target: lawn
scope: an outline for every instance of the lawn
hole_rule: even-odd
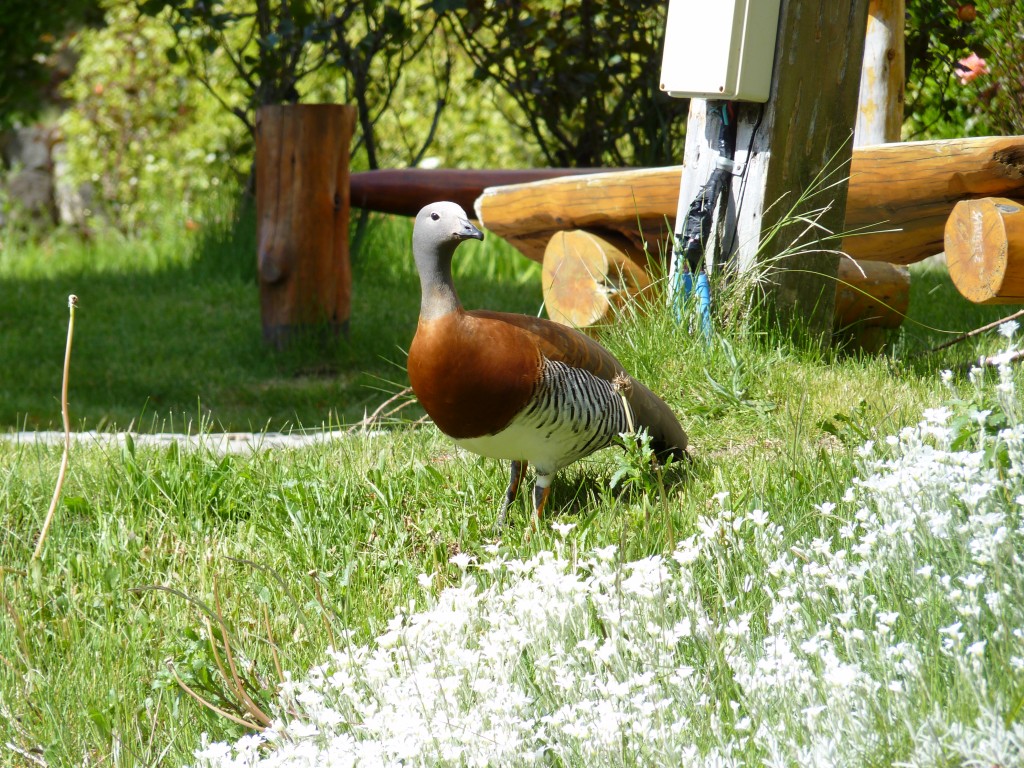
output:
[[[413,762],[467,764],[481,756],[456,743],[459,729],[490,729],[502,717],[515,724],[514,758],[484,757],[495,763],[670,764],[725,756],[742,764],[767,762],[805,740],[807,762],[825,763],[815,734],[847,726],[862,765],[920,758],[920,739],[954,722],[966,733],[995,712],[1010,735],[1020,728],[1021,570],[1013,550],[1021,534],[1013,442],[994,438],[998,418],[1012,419],[992,372],[988,385],[965,373],[969,361],[1006,343],[996,332],[929,356],[920,354],[948,337],[1008,313],[965,303],[934,264],[914,270],[911,316],[883,355],[807,349],[773,333],[727,324],[709,344],[663,317],[626,314],[602,338],[630,370],[666,397],[692,438],[693,464],[651,473],[640,449],[605,451],[561,473],[549,501],[550,517],[531,535],[522,499],[499,542],[492,531],[506,469],[458,451],[410,407],[400,420],[299,449],[221,456],[210,450],[79,444],[42,562],[29,563],[60,463],[60,448],[0,441],[0,764],[180,765],[204,744],[240,738],[250,730],[230,719],[286,718],[292,744],[329,751],[353,736],[380,759],[399,718]],[[80,296],[69,396],[75,428],[278,429],[352,424],[405,383],[403,351],[415,329],[418,292],[405,220],[374,219],[365,246],[355,255],[351,339],[335,348],[271,353],[260,339],[251,239],[225,222],[151,241],[56,242],[0,252],[0,424],[5,430],[57,427],[68,292]],[[466,305],[534,312],[540,307],[539,269],[494,239],[460,249],[455,278]],[[928,446],[935,456],[979,449],[975,475],[989,485],[981,496],[936,478],[910,487]],[[927,499],[945,527],[923,513],[905,533],[890,475],[904,466],[904,491]],[[569,710],[622,711],[631,696],[654,736],[618,719],[572,719]],[[976,520],[973,500],[1007,530],[990,553],[972,549],[992,520]],[[899,434],[945,402],[951,411],[932,431]],[[762,678],[768,644],[800,661]],[[307,669],[326,662],[335,684],[307,682]],[[416,721],[416,696],[448,719]],[[464,666],[464,650],[491,646],[497,655]],[[891,647],[911,659],[890,679]],[[519,645],[510,641],[532,618],[536,631]],[[218,715],[185,693],[182,683],[223,712]],[[465,711],[485,711],[490,722],[461,720]],[[204,757],[215,763],[227,748],[208,747]],[[273,755],[252,738],[241,748]],[[984,405],[987,436],[974,429]],[[982,581],[1002,596],[985,602]],[[614,745],[596,737],[616,726]],[[850,575],[844,593],[830,576]],[[931,565],[935,587],[917,571]]]

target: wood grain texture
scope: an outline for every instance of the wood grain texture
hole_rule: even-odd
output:
[[[1024,303],[1024,203],[1006,198],[985,198],[962,201],[955,206],[945,227],[945,251],[951,279],[961,294],[972,302],[986,304]]]
[[[356,109],[341,105],[276,105],[259,108],[256,118],[256,190],[259,282],[263,338],[275,347],[284,347],[292,336],[314,329],[327,329],[334,335],[346,329],[351,307],[351,275],[348,247],[349,195],[349,150]]]
[[[854,146],[860,146],[899,141],[904,112],[905,23],[906,0],[870,0],[869,5],[865,46],[862,66]]]
[[[741,271],[770,264],[767,292],[780,325],[796,320],[810,335],[826,338],[831,334],[838,258],[826,251],[830,244],[820,241],[821,231],[809,235],[803,250],[792,241],[799,231],[799,225],[777,236],[770,236],[784,217],[819,211],[815,216],[824,231],[841,232],[847,200],[847,186],[841,183],[806,198],[823,172],[834,171],[841,179],[850,160],[867,20],[868,0],[840,3],[829,0],[782,0],[770,100],[766,105],[747,104],[739,106],[736,160],[745,165],[743,182],[731,186],[732,207],[736,212],[735,261]]]
[[[643,253],[638,251],[624,238],[613,235],[602,235],[577,229],[554,233],[546,248],[543,262],[542,287],[545,307],[550,319],[571,327],[584,327],[612,321],[616,311],[651,287]]]
[[[995,196],[1024,197],[1024,136],[972,138],[888,144],[855,150],[851,171],[850,196],[845,225],[846,232],[864,228],[894,231],[843,238],[842,250],[859,260],[884,260],[893,263],[908,264],[942,251],[945,223],[957,202],[967,199]]]

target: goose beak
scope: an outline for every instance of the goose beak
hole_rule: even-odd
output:
[[[474,239],[483,241],[484,236],[480,229],[479,229],[466,219],[459,219],[460,228],[456,235],[459,240]]]

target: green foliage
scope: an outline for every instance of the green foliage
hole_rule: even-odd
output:
[[[978,23],[980,34],[979,52],[988,59],[992,72],[992,85],[984,92],[982,101],[988,122],[995,133],[1016,134],[1024,133],[1024,13],[1019,2],[1012,0],[991,0],[988,9],[984,9]]]
[[[80,296],[71,384],[71,416],[77,429],[92,428],[184,429],[206,417],[222,429],[283,429],[355,422],[403,386],[405,351],[414,333],[419,302],[419,285],[409,252],[410,226],[406,219],[372,218],[362,252],[353,257],[353,300],[348,341],[325,348],[301,345],[284,353],[275,353],[262,342],[255,270],[255,218],[250,208],[236,215],[229,204],[196,217],[196,232],[170,220],[151,240],[106,237],[89,244],[56,237],[24,249],[0,252],[0,428],[60,428],[60,409],[54,398],[59,389],[68,293]],[[540,302],[539,269],[495,237],[462,251],[454,269],[467,305],[536,312]]]
[[[993,0],[975,5],[974,0],[966,0],[962,3],[913,0],[907,4],[905,139],[943,138],[1021,133],[1024,129],[1024,16],[1017,0]],[[974,52],[986,60],[990,72],[961,84],[959,61]]]
[[[160,53],[174,42],[170,31],[156,24],[140,22],[132,6],[115,0],[106,10],[106,26],[81,31],[74,43],[80,57],[74,76],[65,84],[64,93],[77,107],[63,113],[59,123],[64,136],[69,181],[92,191],[87,207],[95,227],[108,222],[123,231],[182,229],[199,219],[219,186],[226,181],[231,187],[240,170],[236,168],[239,135],[232,121],[189,75],[184,63],[169,64]]]
[[[145,14],[166,20],[174,34],[175,44],[165,52],[172,63],[183,59],[189,70],[220,103],[241,119],[251,136],[255,134],[255,111],[262,106],[303,101],[311,78],[325,68],[339,81],[344,100],[356,105],[360,130],[354,149],[363,151],[369,168],[379,168],[377,121],[389,108],[393,93],[407,73],[406,67],[431,43],[438,19],[408,2],[388,3],[377,0],[338,2],[331,0],[260,0],[254,2],[196,3],[189,0],[143,0],[138,7]],[[437,93],[411,159],[413,165],[426,153],[444,105],[452,66],[449,61],[433,69],[431,81]],[[220,68],[211,61],[219,56],[229,66]]]
[[[181,59],[187,63],[189,72],[196,77],[229,109],[241,119],[251,134],[255,132],[254,110],[263,105],[298,102],[299,98],[297,87],[301,80],[325,64],[324,50],[313,46],[325,40],[326,7],[299,0],[256,0],[255,4],[193,2],[186,0],[144,0],[138,4],[139,12],[166,20],[174,34],[174,45],[166,48],[166,57],[172,64]],[[224,69],[231,77],[232,87],[226,88],[217,82],[210,58],[220,56],[229,66]]]
[[[78,763],[84,753],[110,764],[187,764],[204,731],[216,739],[237,738],[244,731],[194,702],[178,685],[168,667],[217,705],[241,715],[230,678],[220,620],[224,621],[246,690],[260,708],[273,698],[275,652],[283,669],[302,675],[347,628],[359,642],[383,632],[395,606],[422,599],[421,573],[441,588],[461,578],[448,559],[458,551],[483,558],[507,476],[499,464],[458,451],[436,429],[391,421],[374,430],[301,448],[223,456],[203,447],[190,450],[83,441],[75,445],[64,496],[40,565],[27,567],[60,460],[59,448],[0,441],[0,683],[0,743],[43,755],[51,766]],[[408,251],[409,222],[375,217],[356,265],[352,339],[344,349],[308,358],[275,355],[262,346],[251,272],[252,243],[232,234],[239,222],[225,209],[203,218],[200,232],[167,231],[153,241],[105,239],[93,245],[53,240],[27,251],[0,251],[0,401],[4,428],[55,424],[68,292],[80,295],[70,392],[73,427],[113,425],[161,429],[303,425],[356,421],[404,384],[403,351],[414,331],[419,288]],[[693,460],[651,475],[649,445],[604,451],[560,474],[549,502],[550,516],[577,526],[566,546],[619,546],[623,559],[663,552],[697,531],[697,520],[715,510],[714,495],[728,490],[734,506],[779,510],[794,538],[816,521],[805,516],[809,504],[839,498],[853,470],[851,448],[915,422],[923,406],[950,394],[937,370],[987,349],[979,339],[919,363],[910,357],[943,336],[926,328],[947,321],[967,330],[1004,309],[971,305],[956,294],[946,275],[915,266],[913,312],[893,359],[832,355],[796,348],[787,339],[730,322],[719,331],[724,344],[708,344],[661,312],[626,312],[601,338],[626,367],[668,400],[691,436]],[[455,277],[466,305],[534,312],[540,300],[538,267],[491,238],[460,251]],[[546,522],[528,537],[528,505],[522,496],[511,512],[501,551],[520,558],[563,541]],[[709,572],[708,605],[730,602],[735,588]]]
[[[65,47],[65,37],[71,29],[96,16],[97,0],[5,0],[0,23],[0,130],[17,121],[23,121],[35,115],[48,95],[54,73],[52,56]]]
[[[549,164],[556,166],[664,165],[678,160],[689,102],[670,98],[659,90],[659,67],[664,39],[665,5],[627,0],[606,3],[578,0],[544,3],[491,3],[480,0],[435,0],[432,6],[442,12],[477,69],[476,78],[490,80],[509,94],[526,118],[518,129],[531,135]]]

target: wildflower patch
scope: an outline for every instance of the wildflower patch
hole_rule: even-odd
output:
[[[205,766],[306,765],[822,765],[1011,765],[1024,763],[1024,432],[1013,371],[1004,366],[992,384],[975,372],[976,398],[928,410],[919,424],[861,449],[861,470],[842,498],[807,509],[799,534],[786,529],[779,509],[734,509],[725,492],[672,553],[623,563],[614,545],[576,555],[571,524],[556,528],[562,544],[528,559],[504,559],[495,547],[482,563],[460,555],[461,583],[436,593],[432,577],[421,578],[426,608],[399,608],[385,633],[367,645],[343,637],[321,666],[283,684],[273,727],[232,744],[205,744],[195,756]]]

